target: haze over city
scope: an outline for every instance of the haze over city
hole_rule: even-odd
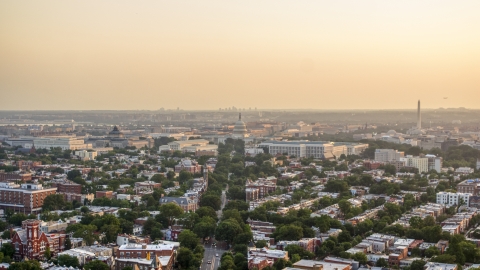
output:
[[[233,106],[240,108],[295,109],[413,109],[417,100],[422,99],[423,108],[455,107],[480,108],[477,98],[480,88],[480,28],[480,1],[202,1],[45,1],[26,2],[19,1],[0,1],[0,110],[156,110],[160,108],[194,110],[201,109],[216,110]]]

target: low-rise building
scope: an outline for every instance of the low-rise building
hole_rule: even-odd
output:
[[[436,203],[446,205],[447,207],[463,205],[469,206],[470,198],[471,194],[467,193],[462,193],[442,192],[438,192],[436,195]]]
[[[174,203],[180,206],[185,212],[189,212],[190,211],[194,212],[197,210],[198,206],[198,202],[197,200],[193,200],[187,197],[163,197],[159,199],[160,205],[170,203]]]

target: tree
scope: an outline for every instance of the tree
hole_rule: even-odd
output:
[[[115,242],[118,235],[122,230],[119,225],[115,225],[113,224],[107,225],[107,224],[101,227],[101,232],[105,233],[105,238],[104,238],[107,243]]]
[[[354,260],[359,262],[360,264],[365,265],[366,265],[366,264],[368,260],[366,255],[364,255],[366,254],[362,252],[358,252],[354,254],[350,257]]]
[[[49,246],[47,246],[44,252],[44,257],[48,260],[50,260],[51,256],[51,251]]]
[[[277,241],[280,240],[293,240],[295,241],[301,239],[303,236],[303,228],[295,225],[284,225],[278,229],[277,237]]]
[[[22,222],[27,219],[28,219],[28,216],[22,213],[16,213],[14,214],[8,218],[8,222],[16,226],[21,226]]]
[[[73,180],[78,177],[81,177],[82,175],[82,173],[78,170],[72,170],[67,173],[67,177],[69,180]]]
[[[273,264],[273,268],[277,270],[281,270],[285,268],[286,268],[287,264],[287,261],[283,258],[282,258],[278,260]]]
[[[58,256],[58,265],[62,266],[78,268],[80,265],[77,257],[64,254],[65,255],[62,255]]]
[[[312,259],[315,255],[311,252],[307,251],[301,247],[297,245],[288,245],[285,247],[285,251],[288,251],[289,258],[293,260],[294,256],[297,255],[301,258],[305,258]]]
[[[222,220],[230,219],[231,218],[237,220],[239,224],[243,223],[243,221],[242,216],[241,216],[239,211],[235,209],[230,209],[232,210],[223,210],[222,215]]]
[[[422,260],[414,260],[411,265],[410,268],[410,270],[423,270],[424,268],[424,264],[425,266],[426,262]]]
[[[431,258],[432,263],[433,262],[448,263],[452,264],[456,263],[456,257],[455,255],[443,254]]]
[[[4,255],[5,257],[9,256],[8,257],[12,258],[15,252],[15,248],[14,248],[13,244],[9,243],[4,243],[2,246],[1,250],[0,250]]]
[[[200,206],[203,207],[208,206],[212,208],[216,211],[220,210],[221,205],[221,201],[220,197],[212,194],[208,194],[208,193],[205,195],[203,195],[200,201]]]
[[[255,244],[256,248],[261,248],[266,247],[268,246],[268,242],[265,240],[258,240]]]
[[[17,262],[10,265],[8,269],[11,270],[11,269],[16,270],[40,270],[42,269],[40,265],[39,261],[35,260],[29,260],[27,261]]]
[[[71,249],[72,245],[71,241],[69,237],[68,236],[65,240],[65,250],[67,250]]]
[[[431,246],[425,250],[424,255],[429,258],[431,258],[433,256],[440,255],[440,252],[437,247],[433,246]]]
[[[197,267],[195,260],[195,258],[193,252],[189,249],[185,247],[181,247],[178,249],[177,260],[178,264],[179,264],[181,269],[193,269]]]
[[[198,211],[194,212],[199,215],[200,218],[203,218],[204,216],[208,216],[214,219],[215,220],[217,220],[217,215],[215,211],[212,207],[207,206],[203,206],[196,210]]]
[[[235,185],[230,187],[229,188],[226,195],[229,200],[245,200],[246,196],[245,189],[243,186],[239,186]]]
[[[198,245],[199,241],[199,240],[196,234],[189,230],[183,230],[178,236],[178,241],[180,242],[180,246],[188,248],[192,250]]]
[[[173,225],[173,223],[174,219],[182,215],[183,213],[183,209],[178,205],[174,203],[165,203],[167,204],[162,204],[159,209],[163,216],[167,218],[168,220],[169,226]]]
[[[378,267],[387,268],[389,266],[387,260],[383,259],[385,258],[381,258],[379,259],[378,259],[375,266]]]
[[[201,221],[194,226],[193,231],[198,237],[204,239],[206,238],[214,235],[216,227],[216,223],[212,218],[208,217],[204,217]]]
[[[229,244],[233,243],[234,238],[239,234],[243,232],[242,228],[235,219],[230,219],[220,222],[215,232],[215,237],[217,240],[221,240],[225,241]]]
[[[84,267],[85,270],[110,270],[110,268],[108,265],[101,261],[97,260],[93,260],[85,264]]]
[[[351,203],[349,201],[345,200],[342,200],[338,202],[339,209],[340,209],[343,214],[344,215],[345,215],[349,212],[351,207]]]
[[[423,227],[423,219],[421,217],[415,216],[411,218],[410,217],[409,223],[412,228],[416,228],[417,229]]]

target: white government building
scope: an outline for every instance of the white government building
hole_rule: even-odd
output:
[[[259,147],[264,147],[268,148],[270,154],[274,155],[286,153],[289,155],[293,155],[297,157],[331,158],[339,158],[343,154],[347,156],[352,155],[360,155],[368,146],[368,144],[359,143],[337,142],[306,141],[267,141],[259,144]]]
[[[32,140],[36,149],[47,149],[60,147],[63,150],[71,150],[88,149],[92,148],[92,144],[85,144],[84,139],[70,136],[55,136],[50,137],[36,137]]]

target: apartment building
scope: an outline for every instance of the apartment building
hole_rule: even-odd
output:
[[[408,155],[404,158],[402,158],[400,159],[405,161],[405,166],[410,167],[417,168],[420,174],[421,173],[428,172],[429,168],[429,162],[428,158],[424,157],[416,157],[409,155]]]
[[[258,190],[258,198],[263,198],[267,196],[270,193],[274,192],[276,189],[276,183],[277,179],[274,177],[270,177],[266,178],[260,178],[256,180],[258,181],[247,180],[246,185],[246,189],[254,189]]]
[[[145,181],[143,182],[136,182],[135,185],[134,189],[136,193],[137,194],[145,192],[153,191],[155,189],[161,188],[161,183],[157,183],[153,181]]]
[[[17,212],[21,212],[29,214],[32,213],[39,213],[41,212],[44,200],[48,195],[55,194],[57,189],[55,188],[45,188],[40,184],[20,184],[22,185],[11,183],[0,183],[0,208],[5,210],[9,209]]]
[[[131,267],[134,269],[143,269],[168,270],[172,269],[174,260],[175,250],[175,245],[161,243],[157,244],[132,244],[121,245],[116,251],[115,270],[120,270],[126,267]]]
[[[246,200],[247,202],[252,201],[257,201],[259,198],[259,189],[257,188],[246,188],[245,190],[246,196]]]
[[[15,181],[23,181],[21,182],[31,181],[32,179],[32,175],[31,173],[19,172],[20,173],[14,172],[5,172],[4,170],[0,170],[0,182]]]
[[[52,187],[56,187],[58,193],[72,193],[81,194],[82,192],[82,185],[74,183],[74,182],[67,180],[65,180],[61,182],[56,182],[51,184]]]
[[[399,152],[398,150],[390,149],[376,149],[375,152],[375,156],[374,160],[380,162],[387,162],[400,161],[400,158],[404,157],[404,152]]]
[[[461,182],[457,185],[457,191],[461,193],[469,193],[473,195],[478,195],[480,190],[480,179],[476,178],[478,179],[468,179]]]
[[[434,155],[427,155],[424,157],[428,158],[428,170],[434,170],[440,173],[443,166],[443,159],[442,157],[438,157]]]
[[[471,194],[469,193],[462,193],[442,192],[438,192],[436,196],[436,203],[439,204],[445,205],[448,207],[455,206],[453,205],[458,206],[462,202],[463,205],[469,206],[470,198]]]
[[[113,198],[113,191],[96,191],[95,197],[98,198],[100,198],[105,197],[109,199]]]

